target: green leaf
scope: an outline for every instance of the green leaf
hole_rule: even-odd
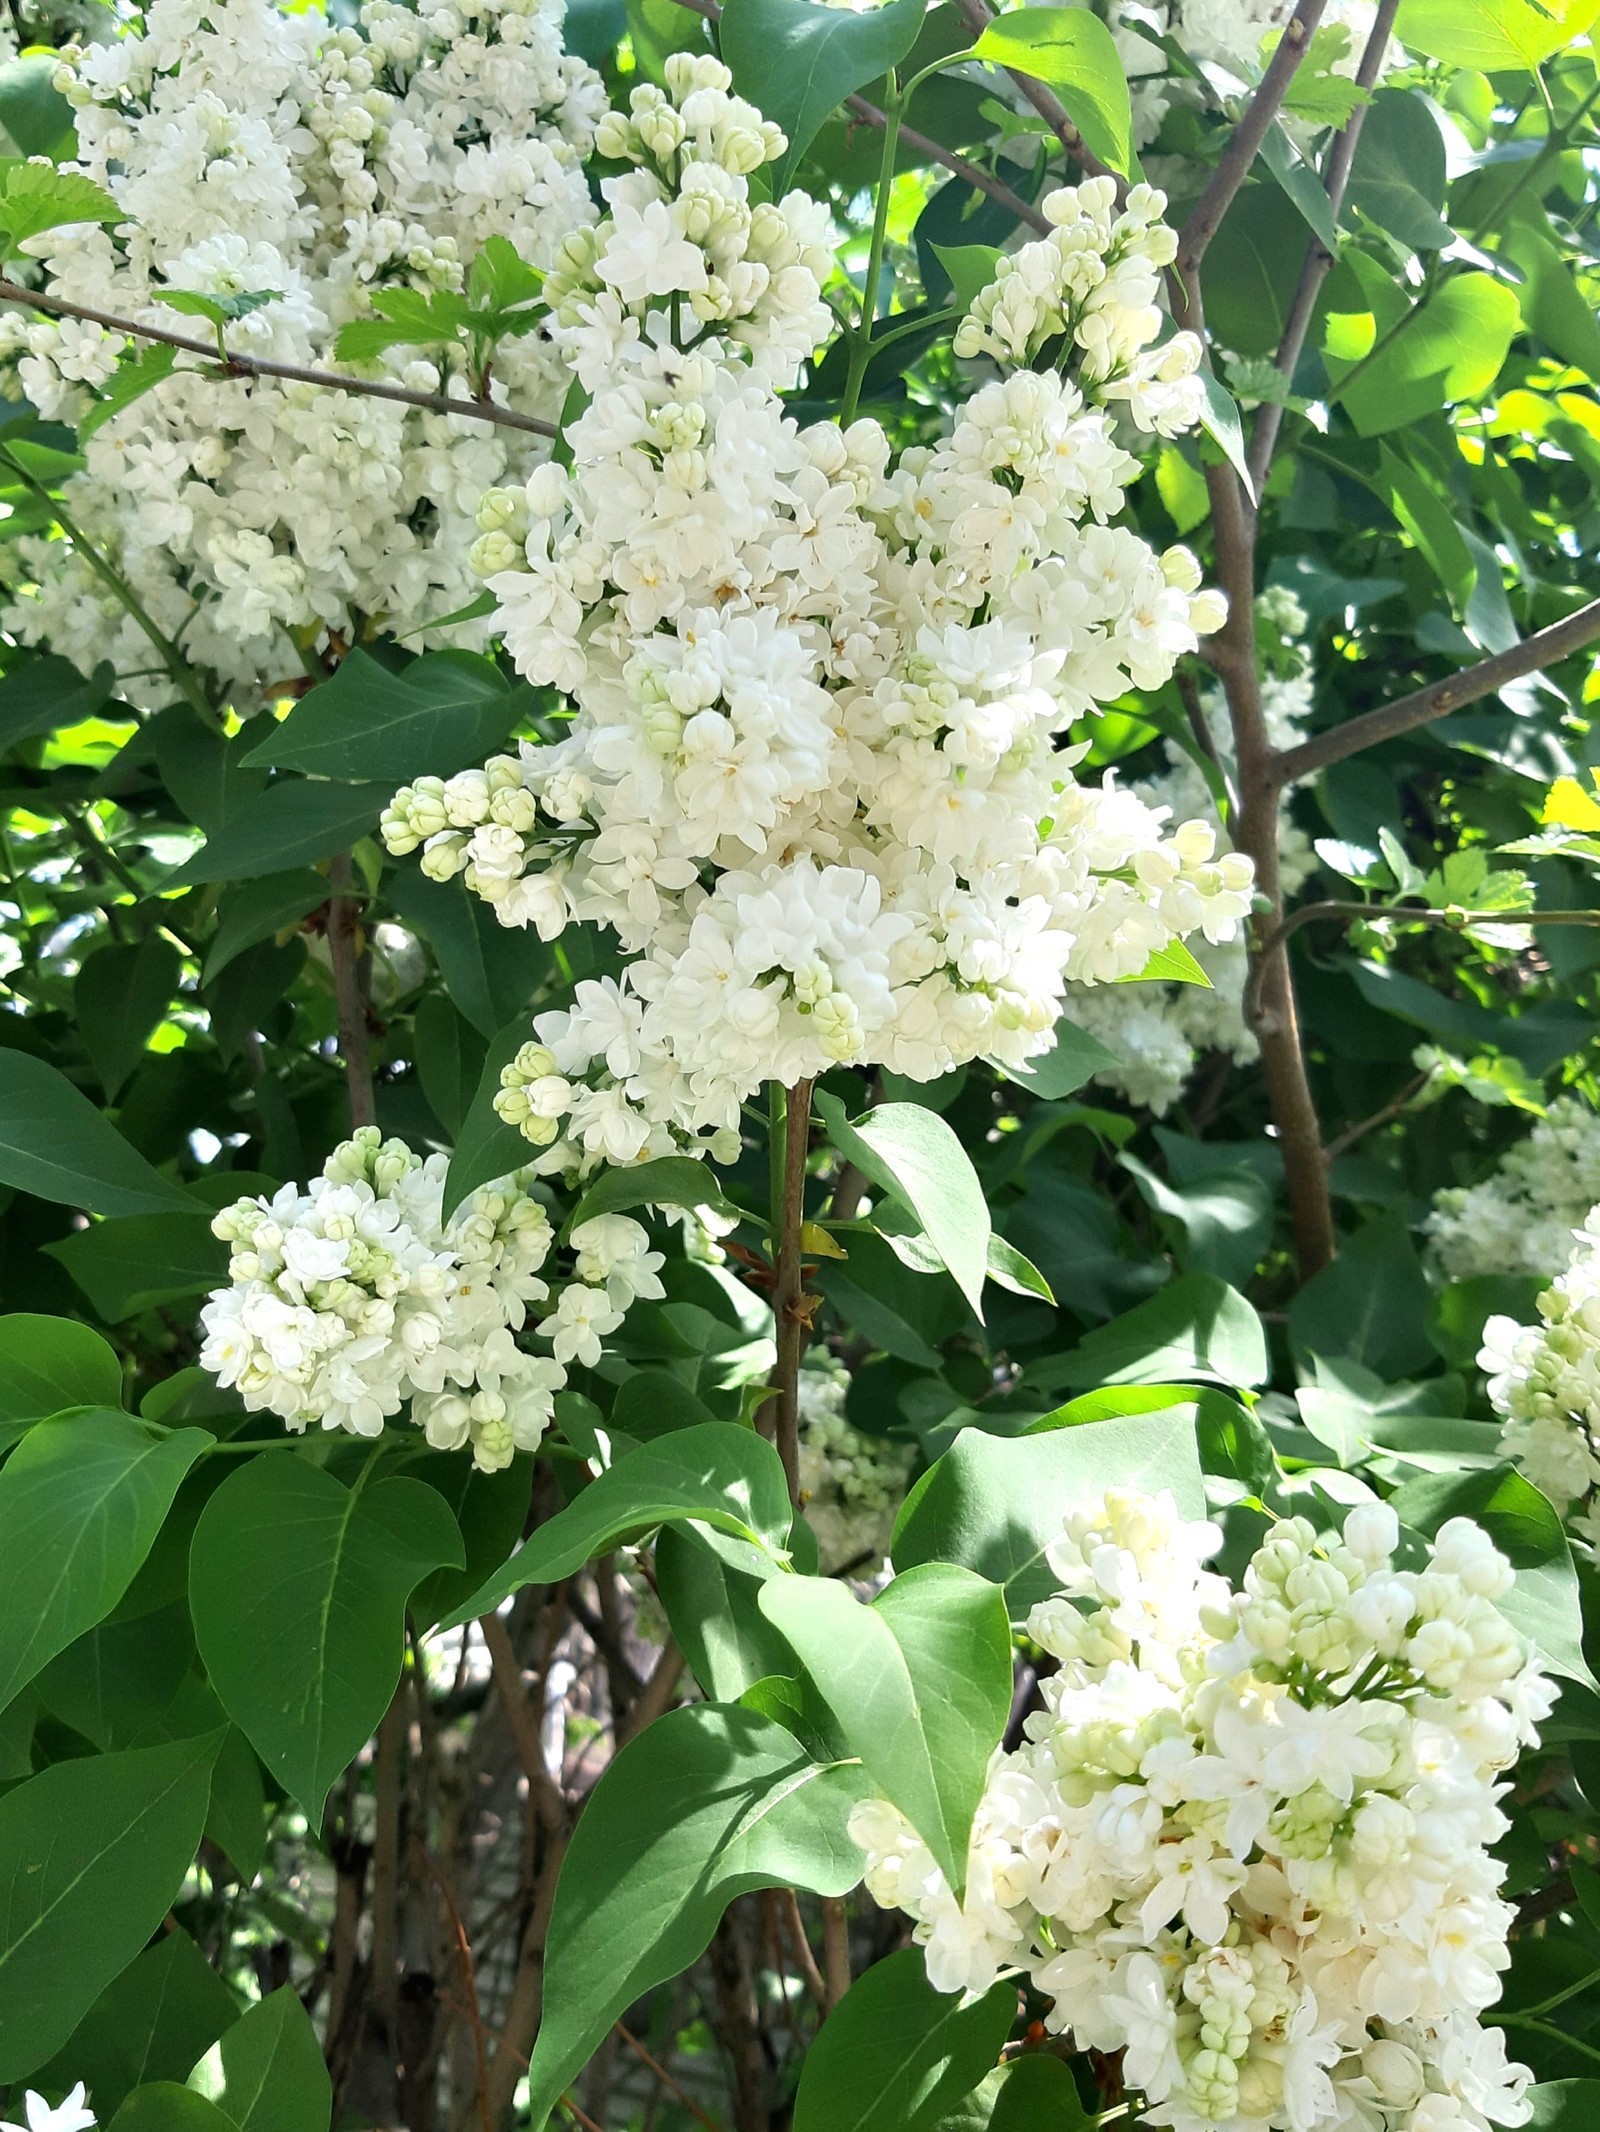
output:
[[[125,220],[124,211],[102,187],[80,174],[56,171],[23,159],[0,159],[0,242],[5,258],[15,256],[27,239],[58,227],[85,224],[109,224]]]
[[[1241,416],[1236,401],[1208,366],[1198,372],[1205,400],[1200,414],[1200,428],[1209,436],[1238,475],[1248,496],[1254,500],[1254,487],[1245,450]],[[1175,941],[1155,954],[1140,975],[1143,980],[1162,974],[1170,981],[1211,986],[1210,978],[1181,941]],[[1155,963],[1175,965],[1156,970]]]
[[[8,750],[20,741],[71,727],[105,709],[115,680],[110,666],[98,667],[93,678],[87,680],[70,661],[49,653],[14,665],[0,679],[0,749]]]
[[[1208,989],[1212,988],[1211,980],[1184,942],[1175,938],[1164,947],[1154,951],[1142,969],[1133,976],[1115,980],[1120,983],[1169,982],[1194,985]]]
[[[1123,1062],[1105,1045],[1064,1016],[1056,1023],[1053,1049],[1020,1065],[1001,1067],[1006,1077],[1042,1099],[1055,1102],[1073,1094],[1097,1073],[1120,1066]]]
[[[926,0],[895,0],[861,13],[812,4],[812,0],[728,0],[719,28],[721,54],[733,73],[733,90],[756,104],[789,137],[788,153],[770,170],[774,198],[789,188],[801,161],[824,122],[845,97],[886,73],[910,52],[922,27]]]
[[[1500,248],[1527,277],[1517,293],[1524,324],[1566,362],[1580,369],[1591,381],[1600,381],[1600,325],[1569,260],[1554,241],[1548,218],[1541,216],[1542,230],[1523,220],[1514,221],[1501,240]]]
[[[164,1722],[195,1659],[186,1606],[176,1600],[171,1606],[127,1620],[106,1619],[79,1637],[45,1667],[35,1681],[35,1691],[45,1711],[103,1750],[145,1744],[164,1735]]]
[[[1402,1523],[1432,1537],[1450,1517],[1470,1517],[1483,1528],[1517,1573],[1513,1590],[1497,1604],[1506,1619],[1530,1641],[1553,1671],[1591,1688],[1598,1685],[1584,1656],[1582,1616],[1577,1575],[1565,1529],[1554,1506],[1508,1463],[1475,1472],[1427,1474],[1405,1482],[1389,1499]]]
[[[0,1470],[0,1708],[47,1663],[115,1607],[149,1552],[182,1479],[214,1441],[204,1430],[184,1429],[160,1438],[129,1415],[91,1410],[37,1423]]]
[[[212,1234],[209,1214],[199,1210],[122,1217],[90,1224],[43,1248],[67,1270],[89,1299],[99,1317],[113,1325],[165,1301],[207,1292],[227,1281],[228,1248]]]
[[[71,1319],[21,1313],[0,1317],[0,1441],[10,1425],[38,1420],[73,1407],[119,1407],[122,1399],[122,1364],[102,1335]]]
[[[1380,447],[1376,487],[1445,590],[1457,615],[1464,614],[1478,575],[1478,567],[1462,533],[1453,506],[1428,477],[1385,444]]]
[[[0,1048],[0,1182],[47,1200],[112,1216],[193,1207],[194,1202],[180,1186],[160,1175],[63,1074],[43,1060],[23,1051]]]
[[[238,1727],[229,1725],[213,1774],[212,1792],[205,1835],[223,1851],[246,1888],[256,1879],[265,1860],[268,1834],[266,1800],[261,1766],[253,1748]]]
[[[759,1609],[759,1595],[763,1580],[738,1570],[707,1542],[696,1520],[662,1527],[654,1544],[654,1562],[658,1594],[675,1637],[701,1687],[712,1701],[735,1702],[759,1680],[785,1672],[790,1663],[787,1642]]]
[[[442,993],[430,993],[420,1004],[413,1020],[413,1051],[424,1094],[439,1121],[452,1136],[460,1134],[482,1078],[488,1048],[482,1036]]]
[[[130,2092],[147,2082],[183,2080],[200,2057],[238,2016],[236,1999],[185,1930],[169,1931],[119,1975],[98,1998],[44,2076],[47,2083],[67,2087],[80,2078],[85,2083],[102,2124],[106,2124]]]
[[[1587,2132],[1600,2108],[1600,2079],[1569,2079],[1535,2084],[1526,2093],[1532,2112],[1530,2123],[1534,2132]]]
[[[1346,203],[1413,251],[1437,250],[1453,242],[1453,233],[1441,212],[1448,188],[1445,141],[1431,106],[1421,95],[1405,90],[1380,90],[1365,115],[1346,193]]]
[[[625,1454],[534,1533],[501,1568],[443,1624],[449,1627],[494,1610],[508,1595],[528,1584],[553,1584],[624,1540],[669,1522],[697,1519],[747,1545],[749,1556],[740,1566],[759,1567],[762,1555],[784,1555],[792,1516],[782,1464],[772,1446],[753,1430],[722,1422],[709,1422],[675,1432],[660,1444],[647,1444]]]
[[[1125,177],[1133,174],[1132,115],[1127,81],[1112,33],[1089,9],[1023,6],[991,21],[972,48],[972,58],[1020,71],[1058,90],[1076,127],[1093,153]]]
[[[980,1321],[991,1230],[989,1210],[971,1160],[951,1127],[936,1113],[917,1103],[884,1103],[852,1123],[837,1098],[819,1092],[815,1102],[834,1148],[913,1214]]]
[[[202,981],[209,986],[240,953],[292,926],[327,901],[330,891],[327,877],[309,868],[299,868],[279,874],[269,874],[224,890],[218,904],[216,928],[203,966]]]
[[[1016,1984],[1003,1980],[972,2002],[932,1989],[921,1950],[907,1947],[868,1968],[829,2015],[804,2061],[793,2116],[793,2132],[933,2132],[947,2111],[973,2090],[992,2068],[1017,2014]]]
[[[77,424],[79,443],[84,443],[109,421],[174,373],[177,351],[169,345],[157,343],[144,345],[134,354],[123,359],[96,401]]]
[[[133,1961],[171,1906],[199,1844],[220,1735],[58,1763],[0,1797],[0,2080],[16,2080],[52,2058],[111,1981]]]
[[[1261,155],[1274,179],[1330,253],[1337,249],[1337,235],[1330,198],[1319,173],[1302,155],[1281,122],[1274,120],[1262,141]]]
[[[963,309],[969,309],[980,293],[995,280],[998,261],[1004,256],[999,247],[985,244],[945,245],[933,243],[932,248],[951,284],[951,301]]]
[[[599,1214],[631,1210],[643,1206],[678,1206],[729,1211],[713,1168],[707,1163],[688,1157],[664,1157],[636,1166],[603,1170],[583,1196],[569,1220],[569,1232]]]
[[[333,2102],[331,2083],[315,2031],[295,1989],[287,1984],[256,2005],[225,2031],[215,2052],[197,2068],[192,2085],[217,2105],[239,2132],[328,2132]]]
[[[1384,1378],[1402,1378],[1429,1364],[1433,1351],[1426,1327],[1431,1292],[1413,1246],[1406,1213],[1397,1210],[1372,1220],[1340,1246],[1338,1257],[1294,1293],[1289,1308],[1290,1337],[1301,1354],[1350,1358]]]
[[[458,649],[429,652],[396,673],[357,648],[343,660],[332,678],[307,692],[288,715],[246,757],[247,763],[351,781],[384,780],[397,785],[422,774],[447,776],[498,751],[532,698],[526,688],[512,689],[490,659]]]
[[[1035,1297],[1053,1306],[1056,1298],[1048,1280],[1026,1255],[1002,1237],[993,1234],[989,1241],[987,1272],[991,1281],[1015,1294]]]
[[[163,2080],[141,2088],[129,2095],[110,2124],[110,2132],[236,2132],[233,2122],[214,2104],[184,2085]]]
[[[236,882],[281,873],[339,853],[375,830],[393,789],[387,781],[365,785],[283,776],[241,807],[228,823],[225,835],[217,834],[163,884],[170,888],[220,881]]]
[[[403,922],[422,935],[434,951],[445,986],[453,1003],[483,1037],[493,1038],[516,1018],[521,1024],[521,1042],[530,1040],[528,1009],[536,989],[556,972],[555,951],[531,929],[502,927],[490,906],[470,892],[459,875],[448,882],[435,882],[409,862],[385,875],[385,893]]]
[[[1162,1381],[1192,1377],[1238,1388],[1264,1385],[1270,1373],[1262,1321],[1245,1298],[1225,1282],[1207,1273],[1188,1273],[1175,1280],[1141,1304],[1087,1335],[1069,1355],[1048,1357],[1028,1366],[1025,1382],[1038,1389]]]
[[[900,1512],[891,1549],[897,1574],[923,1563],[959,1563],[1005,1588],[1012,1620],[1020,1620],[1057,1586],[1044,1552],[1060,1535],[1070,1510],[1100,1498],[1109,1486],[1172,1490],[1184,1517],[1204,1517],[1205,1500],[1191,1414],[1168,1408],[1156,1413],[1104,1419],[1009,1439],[964,1429],[951,1447],[916,1483]]]
[[[1291,310],[1306,246],[1305,222],[1299,209],[1275,183],[1245,185],[1208,247],[1201,273],[1205,318],[1214,342],[1241,356],[1275,357]]]
[[[149,1038],[163,1022],[178,985],[182,960],[175,946],[153,931],[136,945],[113,943],[97,948],[84,959],[74,985],[74,1009],[80,1032],[107,1099],[113,1103],[143,1054]]]
[[[964,1891],[970,1832],[994,1752],[1004,1734],[1012,1699],[1011,1643],[1004,1595],[995,1584],[963,1567],[929,1561],[896,1576],[872,1606],[863,1606],[844,1584],[827,1578],[776,1577],[761,1589],[760,1608],[789,1641],[868,1773],[923,1837],[958,1899]]]
[[[156,294],[163,305],[181,315],[202,318],[220,329],[249,316],[284,298],[280,290],[247,290],[221,296],[203,292],[163,286]]]
[[[464,1566],[444,1568],[426,1579],[413,1593],[408,1607],[418,1628],[428,1628],[477,1589],[485,1577],[501,1565],[521,1538],[527,1519],[533,1480],[532,1459],[519,1455],[511,1465],[494,1473],[482,1473],[471,1460],[446,1451],[420,1458],[409,1469],[412,1476],[435,1489],[446,1501],[461,1533],[465,1557]]]
[[[297,1457],[278,1455],[251,1460],[221,1485],[199,1518],[191,1555],[190,1595],[197,1639],[209,1678],[224,1707],[272,1772],[317,1823],[328,1789],[375,1730],[399,1680],[404,1651],[404,1608],[413,1589],[432,1571],[464,1561],[459,1534],[444,1499],[417,1480],[389,1477],[353,1489]]]
[[[935,2132],[1077,2132],[1095,2122],[1084,2110],[1069,2068],[1058,2058],[1041,2053],[1021,2055],[990,2073],[963,2103],[941,2120]]]
[[[446,1178],[443,1206],[447,1220],[473,1191],[519,1169],[533,1152],[520,1131],[504,1122],[493,1107],[501,1086],[501,1073],[528,1039],[528,1023],[520,1016],[498,1034],[489,1047],[477,1088],[459,1131]]]
[[[53,83],[61,61],[53,52],[30,52],[0,65],[0,124],[24,157],[46,156],[52,161],[69,159],[76,153],[76,125],[73,107]]]
[[[726,1906],[736,1895],[769,1886],[792,1886],[825,1895],[841,1895],[859,1881],[862,1854],[846,1833],[849,1811],[867,1788],[856,1765],[817,1766],[785,1727],[745,1709],[697,1705],[671,1711],[624,1746],[590,1796],[560,1872],[548,1934],[543,2015],[529,2073],[528,2132],[542,2132],[558,2098],[624,2010],[653,1986],[690,1968],[707,1946]]]
[[[1398,39],[1413,52],[1449,62],[1452,67],[1477,69],[1487,74],[1521,68],[1531,72],[1591,27],[1600,9],[1593,0],[1542,0],[1537,7],[1528,0],[1402,0],[1395,27]]]
[[[335,343],[335,356],[338,361],[373,362],[392,344],[427,345],[455,341],[470,316],[470,305],[460,296],[447,291],[425,292],[407,288],[374,289],[369,297],[377,317],[350,322],[341,328]]]
[[[1334,396],[1344,404],[1359,434],[1368,438],[1408,426],[1448,404],[1483,397],[1498,376],[1522,317],[1515,292],[1486,272],[1466,272],[1449,279],[1431,300],[1419,300],[1389,336],[1373,343],[1371,355],[1355,370],[1351,362],[1328,356]]]
[[[168,792],[186,818],[213,840],[266,790],[266,774],[246,767],[243,756],[252,742],[248,728],[229,738],[205,725],[191,705],[182,702],[160,712],[152,723],[156,767]]]

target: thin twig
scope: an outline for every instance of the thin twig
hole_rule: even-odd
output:
[[[1186,288],[1197,275],[1205,253],[1245,180],[1282,105],[1324,11],[1328,0],[1301,0],[1284,29],[1265,74],[1240,119],[1206,187],[1180,232],[1175,270]],[[985,0],[961,0],[962,6],[983,5]]]
[[[357,945],[358,903],[351,892],[352,868],[349,854],[339,854],[330,862],[330,881],[333,891],[328,910],[327,935],[337,1014],[339,1048],[346,1074],[348,1107],[353,1131],[376,1123],[375,1098],[370,1059],[366,1000],[361,978],[359,949]]]
[[[799,1499],[799,1430],[798,1385],[800,1365],[808,1332],[802,1241],[806,1168],[810,1137],[812,1081],[805,1079],[786,1091],[783,1104],[783,1159],[781,1167],[781,1207],[773,1207],[774,1263],[773,1304],[777,1352],[774,1394],[762,1408],[758,1424],[773,1438],[782,1460],[792,1502]]]
[[[1066,154],[1089,176],[1109,176],[1116,186],[1119,203],[1127,192],[1126,180],[1092,152],[1062,104],[1046,84],[1020,70],[1007,67],[1005,72],[1037,113],[1050,128]],[[958,12],[979,37],[996,17],[987,0],[957,0]]]
[[[851,1979],[848,1916],[845,1900],[841,1897],[823,1897],[821,1903],[824,1931],[824,1957],[827,1999],[830,2012],[850,1989]]]
[[[414,1839],[414,1848],[437,1888],[446,1909],[467,1996],[467,2016],[473,2039],[477,2078],[478,2111],[482,2132],[493,2132],[490,2102],[486,2034],[477,1987],[475,1969],[469,1937],[445,1875],[420,1839]]]
[[[522,1667],[505,1623],[498,1614],[482,1616],[477,1623],[488,1650],[495,1682],[539,1818],[552,1835],[564,1835],[567,1821],[566,1803],[545,1767],[539,1724],[523,1686]]]
[[[604,2132],[604,2128],[586,2114],[569,2093],[563,2093],[560,2099],[561,2104],[571,2115],[584,2132]]]
[[[785,1936],[790,1943],[805,1986],[820,2014],[825,2017],[830,2008],[826,1985],[813,1953],[795,1892],[791,1887],[775,1890],[778,1913],[785,1928]]]
[[[979,165],[902,122],[899,131],[900,142],[975,187],[1042,235],[1052,227],[1044,215],[998,178]],[[881,131],[888,123],[886,112],[857,93],[845,97],[843,106],[854,118]],[[715,26],[720,22],[723,10],[718,0],[674,0],[677,4]]]
[[[1324,1151],[1325,1160],[1330,1165],[1367,1135],[1399,1117],[1406,1107],[1426,1086],[1432,1076],[1426,1069],[1408,1080],[1398,1093],[1371,1115],[1348,1127],[1327,1144]]]
[[[52,315],[82,320],[129,337],[157,343],[207,358],[216,377],[270,378],[389,401],[554,438],[560,434],[557,425],[489,402],[421,392],[382,381],[230,352],[221,360],[215,343],[61,299],[0,278],[0,301],[28,306]]]
[[[1600,638],[1600,602],[1599,598],[1500,653],[1359,716],[1271,757],[1272,777],[1279,788],[1440,717],[1499,690],[1509,682],[1544,670]]]
[[[710,2132],[722,2132],[714,2120],[707,2114],[639,2039],[634,2036],[619,2019],[614,2025],[617,2033],[647,2068],[684,2106]]]
[[[1275,358],[1275,367],[1288,383],[1292,383],[1324,283],[1333,264],[1334,252],[1313,234]],[[1324,179],[1332,223],[1337,224],[1368,105],[1358,102],[1345,126],[1337,133],[1327,156]],[[1259,497],[1271,466],[1285,410],[1281,402],[1265,402],[1258,412],[1247,459],[1253,487]],[[1381,0],[1355,79],[1359,89],[1370,92],[1379,76],[1391,35],[1400,0]]]
[[[685,1668],[684,1653],[669,1637],[647,1681],[626,1715],[625,1721],[617,1726],[617,1743],[619,1747],[664,1713],[670,1705]]]

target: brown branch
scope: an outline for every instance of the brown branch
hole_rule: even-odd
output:
[[[529,1794],[541,1823],[551,1835],[564,1835],[567,1827],[566,1801],[550,1776],[544,1762],[539,1722],[524,1688],[522,1667],[504,1620],[496,1614],[488,1614],[477,1621],[489,1653],[495,1683],[529,1787]]]
[[[94,323],[110,331],[208,358],[217,377],[266,378],[302,383],[365,397],[375,398],[554,438],[561,433],[556,425],[489,402],[422,392],[381,381],[230,352],[221,356],[215,343],[62,299],[0,278],[0,301],[28,306],[51,315]]]
[[[338,1022],[338,1044],[346,1075],[348,1106],[352,1130],[376,1123],[375,1100],[370,1058],[366,999],[360,971],[360,952],[357,941],[359,903],[351,892],[352,866],[349,854],[339,854],[330,863],[330,882],[334,891],[328,908],[327,935]]]
[[[258,378],[297,382],[546,436],[553,439],[562,434],[556,424],[503,407],[489,399],[427,393],[380,380],[247,355],[189,335],[65,300],[0,279],[0,299],[35,308],[48,314],[96,323],[110,331],[208,358],[209,370],[181,375],[247,379]]]
[[[486,2030],[483,2021],[470,1940],[446,1876],[420,1839],[414,1839],[414,1850],[437,1888],[449,1918],[452,1937],[467,1997],[466,2015],[472,2033],[477,2080],[478,2111],[482,2132],[493,2132],[490,2102]]]
[[[821,1902],[824,1930],[824,1952],[828,2006],[831,2011],[848,1992],[851,1982],[851,1970],[847,1908],[843,1897],[824,1897]]]
[[[1600,638],[1600,602],[1598,598],[1504,651],[1272,756],[1272,776],[1280,788],[1362,751],[1403,734],[1495,692],[1512,681],[1544,670]]]
[[[373,2009],[392,2053],[395,2041],[399,2007],[399,1883],[402,1800],[409,1745],[405,1685],[403,1681],[383,1719],[377,1738],[374,1769],[375,1823],[372,1858],[371,1903],[371,1952]]]
[[[1411,1101],[1426,1087],[1432,1075],[1426,1070],[1408,1079],[1397,1094],[1369,1116],[1346,1128],[1328,1143],[1324,1151],[1325,1161],[1330,1165],[1367,1135],[1399,1117]]]
[[[1196,279],[1203,256],[1247,177],[1264,140],[1281,107],[1326,6],[1326,0],[1299,0],[1261,81],[1239,121],[1205,189],[1180,231],[1175,270],[1186,289]],[[982,5],[984,0],[960,0],[964,11],[968,4]]]
[[[807,1159],[810,1139],[812,1082],[804,1079],[785,1092],[782,1185],[782,1206],[771,1210],[775,1221],[773,1303],[777,1351],[774,1392],[759,1411],[758,1426],[774,1441],[784,1466],[792,1502],[799,1501],[799,1431],[798,1384],[800,1365],[808,1334],[802,1240]]]
[[[791,1887],[774,1890],[777,1909],[784,1936],[790,1944],[806,1988],[821,2016],[825,2017],[830,2008],[826,1985],[813,1953],[795,1892]]]
[[[1332,250],[1313,234],[1285,324],[1274,365],[1288,383],[1292,383],[1324,283],[1335,259]],[[1338,221],[1368,105],[1364,101],[1356,106],[1344,128],[1335,137],[1326,160],[1324,183],[1334,224]],[[1259,409],[1247,459],[1253,487],[1260,496],[1273,458],[1285,410],[1281,403],[1267,402]],[[1356,74],[1357,87],[1370,92],[1379,76],[1400,0],[1380,0],[1373,27]]]
[[[570,2094],[564,2093],[560,2098],[561,2104],[571,2115],[583,2132],[604,2132],[604,2128],[588,2115],[575,2101]]]
[[[669,1638],[641,1691],[628,1711],[625,1722],[617,1726],[617,1743],[620,1747],[660,1716],[670,1707],[685,1667],[684,1654],[674,1641]]]
[[[975,187],[1041,234],[1047,234],[1052,226],[1043,214],[989,171],[901,121],[899,141]],[[885,112],[857,93],[845,97],[843,108],[859,121],[881,131],[888,124]],[[674,0],[678,4],[714,26],[720,23],[722,11],[720,0]]]
[[[659,2082],[672,2093],[699,2123],[707,2127],[709,2132],[721,2132],[721,2129],[639,2039],[619,2020],[614,2025],[617,2033]]]
[[[1007,67],[1004,71],[1055,135],[1063,150],[1087,175],[1113,178],[1119,203],[1127,193],[1126,179],[1101,160],[1089,147],[1062,104],[1046,84],[1017,69]],[[970,28],[980,36],[995,18],[995,11],[986,0],[956,0],[958,10]]]

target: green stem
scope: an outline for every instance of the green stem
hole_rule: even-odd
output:
[[[1600,1969],[1596,1969],[1576,1982],[1533,2005],[1499,2017],[1505,2021],[1526,2021],[1548,2014],[1600,1981]]]
[[[1499,2013],[1491,2017],[1493,2024],[1506,2028],[1522,2028],[1567,2046],[1584,2056],[1600,2063],[1600,2050],[1563,2030],[1554,2024],[1509,2013]]]
[[[886,75],[888,91],[884,104],[885,126],[873,226],[857,328],[852,338],[847,379],[841,406],[840,423],[844,427],[854,420],[873,347],[873,330],[876,322],[879,285],[886,243],[887,223],[904,99],[893,68]]]
[[[60,501],[8,451],[0,447],[0,460],[45,507],[91,568],[114,593],[160,655],[166,672],[204,722],[215,729],[216,715],[196,672],[183,658],[176,645],[160,629],[124,577],[69,514]]]

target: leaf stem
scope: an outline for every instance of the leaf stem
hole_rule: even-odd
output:
[[[873,349],[873,330],[876,322],[879,286],[886,244],[887,224],[903,102],[895,71],[890,69],[886,77],[888,92],[885,107],[885,126],[873,225],[857,329],[852,337],[848,374],[840,412],[840,427],[846,427],[854,420]]]

